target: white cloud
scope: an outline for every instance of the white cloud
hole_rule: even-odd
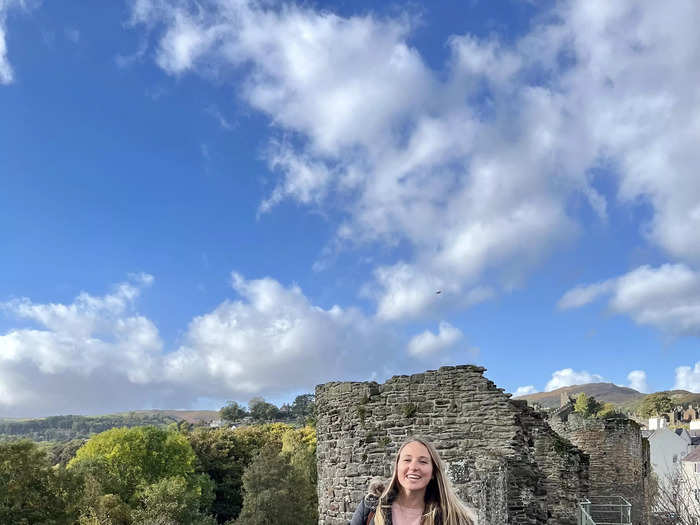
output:
[[[647,381],[647,375],[645,371],[639,370],[634,370],[629,373],[627,377],[629,383],[629,387],[643,393],[648,393],[649,389]]]
[[[436,334],[427,330],[413,337],[408,344],[408,352],[415,356],[425,356],[441,352],[452,347],[463,338],[463,333],[457,328],[445,321],[440,321],[438,329],[438,333]]]
[[[14,78],[14,72],[7,55],[7,25],[6,27],[7,14],[10,9],[17,7],[26,7],[24,0],[2,0],[0,3],[0,84],[9,84],[13,82]]]
[[[538,391],[534,386],[535,385],[529,385],[525,386],[522,386],[518,387],[513,395],[515,396],[513,397],[523,396],[535,393],[539,392]]]
[[[5,312],[32,325],[0,333],[0,413],[5,416],[26,416],[62,413],[104,412],[137,408],[191,406],[198,398],[247,399],[254,395],[283,395],[328,381],[383,377],[396,370],[421,369],[422,365],[405,353],[405,345],[391,329],[355,309],[336,306],[326,309],[311,304],[297,285],[286,287],[271,278],[246,280],[237,274],[233,274],[233,287],[240,298],[234,301],[225,301],[213,310],[193,319],[185,332],[182,345],[173,352],[166,352],[155,323],[136,312],[136,302],[143,289],[154,281],[149,274],[134,274],[103,297],[81,292],[71,304],[54,303],[38,304],[28,299],[15,300],[1,304]],[[449,339],[454,328],[447,326],[441,335]]]
[[[559,308],[564,309],[576,308],[584,306],[594,301],[600,297],[612,291],[614,287],[614,281],[606,281],[590,285],[580,285],[566,292],[563,297],[559,300],[558,304]]]
[[[392,334],[356,310],[334,306],[326,310],[311,304],[298,286],[285,287],[273,279],[246,280],[237,274],[233,274],[233,285],[241,300],[224,302],[213,311],[194,319],[187,330],[185,344],[175,352],[164,356],[164,376],[170,382],[197,389],[199,395],[218,396],[244,396],[263,392],[279,392],[303,388],[334,379],[353,377],[366,377],[397,357],[399,347]],[[381,358],[375,353],[375,348],[383,348]]]
[[[36,304],[26,298],[11,301],[0,305],[9,314],[31,322],[37,327],[13,329],[0,336],[0,382],[5,386],[0,392],[0,405],[4,414],[51,413],[55,410],[90,410],[96,407],[111,408],[116,401],[122,408],[158,373],[156,364],[162,350],[162,344],[156,327],[151,321],[133,312],[134,303],[143,288],[152,282],[152,276],[145,274],[133,275],[130,281],[117,285],[112,292],[100,297],[83,292],[70,304]]]
[[[241,95],[253,107],[268,115],[278,129],[294,132],[294,140],[269,149],[270,166],[280,174],[280,182],[260,207],[264,212],[285,198],[320,207],[333,192],[346,197],[345,219],[336,236],[344,243],[408,241],[415,251],[414,259],[376,268],[375,288],[379,315],[386,320],[418,315],[436,306],[435,288],[452,292],[442,303],[464,306],[490,297],[492,287],[478,281],[487,267],[497,267],[509,285],[541,258],[549,246],[573,232],[572,221],[566,216],[562,186],[547,181],[555,173],[576,178],[569,186],[586,187],[574,170],[563,170],[550,151],[564,135],[559,96],[547,90],[528,87],[512,91],[513,80],[523,60],[494,41],[482,42],[466,37],[451,39],[452,65],[447,80],[428,68],[417,51],[409,45],[410,19],[388,20],[367,15],[345,18],[291,5],[275,10],[253,2],[220,0],[209,3],[207,9],[187,9],[186,4],[142,0],[135,5],[133,20],[152,26],[160,22],[166,27],[157,47],[158,62],[168,73],[180,75],[191,69],[207,75],[220,68],[243,67],[248,73]],[[483,119],[477,108],[465,103],[486,81],[504,118]],[[505,101],[511,109],[516,104],[524,110],[517,113],[499,105]]]
[[[268,162],[279,175],[278,184],[260,206],[264,213],[285,198],[312,206],[344,203],[336,240],[342,243],[378,242],[393,246],[403,242],[411,254],[375,268],[373,288],[379,316],[385,320],[420,316],[442,306],[433,293],[439,286],[457,297],[488,288],[512,288],[556,245],[576,234],[579,218],[568,208],[573,196],[585,200],[602,221],[608,220],[610,199],[623,206],[649,205],[650,222],[639,226],[647,238],[677,258],[700,261],[700,246],[694,233],[700,229],[700,181],[694,171],[700,160],[696,139],[700,130],[700,107],[694,87],[700,83],[700,36],[693,22],[700,17],[700,3],[680,2],[671,9],[661,3],[571,1],[558,3],[529,34],[513,44],[466,35],[445,35],[450,51],[446,71],[433,71],[409,42],[412,27],[410,17],[389,20],[370,15],[346,17],[289,4],[279,7],[247,0],[212,0],[203,4],[179,0],[138,0],[132,11],[133,22],[163,28],[156,50],[158,64],[169,74],[181,75],[192,71],[215,77],[230,67],[244,73],[237,91],[249,105],[265,114],[287,140],[282,148],[270,147]],[[601,288],[572,293],[561,306],[576,306],[605,291]],[[615,177],[616,196],[602,194],[594,177]],[[603,165],[603,175],[593,175]]]
[[[610,295],[609,306],[613,312],[630,316],[638,324],[649,325],[674,335],[700,335],[700,274],[683,264],[666,264],[659,267],[642,266],[618,278],[587,286],[581,285],[567,292],[559,302],[560,307],[569,308],[581,306],[604,295]]]
[[[562,387],[569,386],[600,382],[604,381],[603,377],[597,374],[592,374],[586,371],[576,371],[571,368],[565,368],[567,369],[558,370],[553,373],[551,378],[546,385],[544,390],[548,392]]]
[[[677,367],[675,372],[676,374],[674,389],[680,389],[687,390],[691,392],[700,393],[700,362],[696,362],[694,367],[686,366]]]

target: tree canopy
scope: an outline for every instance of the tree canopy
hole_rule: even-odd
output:
[[[151,427],[137,427],[131,429],[123,428],[111,429],[93,437],[77,451],[76,457],[69,462],[68,469],[80,469],[92,472],[103,485],[106,492],[119,495],[124,502],[132,502],[138,489],[172,476],[187,476],[194,473],[195,455],[186,437],[177,432]]]
[[[77,517],[77,507],[75,503],[79,492],[79,480],[61,468],[53,469],[48,460],[46,453],[35,444],[28,441],[0,444],[0,522],[14,525],[47,524],[73,524]]]
[[[640,414],[645,417],[649,417],[663,414],[669,412],[673,409],[674,403],[670,396],[662,392],[650,394],[643,399],[640,409]]]

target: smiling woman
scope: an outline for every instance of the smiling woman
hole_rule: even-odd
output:
[[[372,494],[376,489],[376,485],[370,488],[370,493],[362,501],[355,512],[350,525],[477,525],[476,513],[459,499],[445,474],[444,467],[437,451],[432,444],[421,438],[411,437],[401,446],[396,457],[393,474],[389,485],[380,494]]]

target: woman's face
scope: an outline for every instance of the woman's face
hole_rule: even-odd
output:
[[[419,442],[411,442],[404,446],[399,455],[397,467],[397,476],[400,486],[407,492],[420,491],[425,489],[432,478],[433,472],[433,466],[429,451],[426,446]]]

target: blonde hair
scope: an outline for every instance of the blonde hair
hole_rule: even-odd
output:
[[[421,525],[476,525],[476,517],[473,511],[464,504],[456,494],[445,472],[444,466],[435,447],[427,441],[419,437],[411,437],[402,444],[396,455],[392,477],[380,498],[374,519],[375,525],[386,525],[385,514],[385,509],[390,509],[391,505],[389,499],[395,497],[401,488],[398,479],[398,463],[401,452],[407,444],[416,442],[425,446],[429,452],[432,461],[433,475],[426,489],[425,496],[425,511],[421,520]]]

